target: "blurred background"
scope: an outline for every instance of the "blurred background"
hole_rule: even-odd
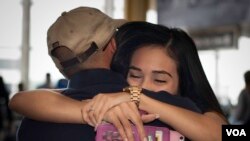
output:
[[[250,69],[250,0],[151,0],[1,0],[0,5],[0,15],[1,19],[0,26],[0,74],[8,92],[8,98],[12,97],[17,91],[24,90],[29,90],[39,88],[66,88],[67,82],[57,69],[48,54],[47,49],[46,38],[47,30],[63,11],[67,11],[80,6],[88,6],[97,8],[114,18],[125,18],[131,21],[146,21],[165,25],[173,27],[179,27],[185,30],[192,36],[196,43],[198,48],[201,61],[209,81],[214,90],[219,101],[229,120],[233,109],[237,105],[239,93],[245,86],[243,76],[246,71]],[[7,103],[7,99],[1,98],[0,104],[3,105]],[[8,116],[4,116],[2,120],[8,121]],[[9,128],[5,121],[3,127]],[[8,113],[2,107],[1,112]],[[0,132],[0,138],[5,135]]]

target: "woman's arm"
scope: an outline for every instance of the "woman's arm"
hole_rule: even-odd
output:
[[[24,91],[19,92],[12,97],[9,103],[9,108],[27,117],[34,119],[43,121],[47,121],[61,123],[86,123],[82,118],[81,111],[81,107],[85,106],[87,102],[83,102],[72,99],[61,94],[60,95],[60,91],[56,90],[38,89],[40,90]]]
[[[154,99],[142,94],[140,98],[140,105],[139,109],[143,110],[149,113],[150,114],[159,114],[160,116],[160,120],[165,123],[169,125],[182,134],[188,138],[192,140],[204,141],[208,140],[209,141],[214,141],[221,140],[222,136],[222,124],[227,124],[227,123],[224,117],[218,113],[214,112],[207,112],[203,114],[202,114],[176,106],[170,104],[164,103]],[[123,101],[119,100],[122,98],[115,98],[117,99],[113,99],[108,102],[107,101],[108,105],[112,105],[112,103],[113,103],[117,104]],[[96,117],[94,118],[100,118],[99,114],[101,110],[104,110],[106,114],[106,111],[110,108],[103,108],[103,109],[96,111]],[[95,103],[94,105],[98,107],[99,102],[97,102],[102,100],[100,98],[98,101],[94,102]],[[120,93],[120,95],[124,97],[125,93]],[[111,95],[106,95],[104,96],[108,97]],[[121,119],[124,117],[118,117]],[[105,107],[110,107],[108,106],[102,106]],[[119,94],[118,92],[117,95],[119,95]]]
[[[82,123],[87,124],[83,117],[90,116],[91,114],[89,111],[83,112],[83,109],[87,109],[89,104],[91,100],[89,101],[78,101],[65,96],[60,94],[60,91],[51,90],[43,89],[28,91],[23,91],[18,93],[14,95],[10,101],[9,106],[11,109],[25,116],[36,120],[53,122],[62,123]],[[115,108],[110,108],[109,107],[109,112],[105,115],[106,121],[114,124],[118,129],[123,138],[127,138],[128,139],[133,140],[132,132],[129,125],[130,121],[133,121],[137,128],[141,138],[145,138],[145,133],[141,119],[137,109],[133,103],[124,103],[123,101],[124,95],[121,96],[118,101],[111,106]],[[144,117],[144,121],[151,121],[155,119],[154,115],[149,115],[148,117]],[[101,102],[101,106],[105,103],[110,100],[104,98],[104,102]],[[95,98],[103,99],[99,97],[103,94],[101,94]],[[124,104],[119,105],[120,102]],[[117,105],[116,107],[113,105]]]
[[[192,140],[204,141],[208,140],[209,141],[214,141],[221,140],[222,136],[222,132],[221,127],[222,129],[222,124],[227,124],[226,120],[223,117],[223,116],[217,113],[213,112],[207,112],[203,114],[201,114],[175,106],[152,99],[145,95],[141,95],[140,109],[147,111],[149,113],[158,113],[160,116],[160,120],[168,124],[174,128],[176,130],[188,138]]]

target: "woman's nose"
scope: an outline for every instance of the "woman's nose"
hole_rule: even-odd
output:
[[[148,90],[153,91],[154,91],[153,85],[152,85],[150,81],[146,80],[145,80],[141,83],[141,87]]]

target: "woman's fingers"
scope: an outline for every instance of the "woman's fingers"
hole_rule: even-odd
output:
[[[100,124],[102,120],[104,115],[108,110],[121,102],[121,100],[120,99],[124,97],[119,93],[109,94],[103,94],[101,93],[97,95],[93,98],[92,102],[94,104],[92,105],[94,108],[95,109],[94,114],[95,121],[98,122],[95,124]]]
[[[120,92],[121,93],[117,92],[119,93],[113,93],[105,94],[101,93],[97,95],[94,97],[93,98],[87,108],[87,110],[89,113],[89,117],[92,123],[96,126],[98,126],[98,124],[100,124],[106,112],[111,108],[121,103],[128,101],[130,101],[130,96]],[[90,111],[92,112],[89,112]]]
[[[82,114],[84,115],[82,115],[85,122],[91,126],[93,126],[94,128],[95,124],[90,120],[89,114],[85,109],[83,113]]]
[[[126,114],[123,114],[127,111],[125,109],[121,108],[121,106],[119,105],[117,106],[116,106],[111,109],[105,114],[105,118],[104,119],[108,122],[114,125],[117,129],[120,135],[123,139],[124,140],[130,141],[134,141],[134,137],[131,126],[132,125],[129,119]],[[124,112],[122,111],[125,110]]]
[[[107,121],[115,125],[119,132],[121,136],[124,140],[127,139],[130,141],[134,141],[134,137],[132,129],[131,122],[135,125],[139,134],[141,140],[146,140],[146,136],[145,131],[143,127],[143,123],[139,112],[137,107],[135,103],[131,102],[122,102],[121,98],[122,99],[127,99],[127,97],[123,97],[125,95],[110,94],[99,94],[92,99],[86,107],[87,116],[84,117],[86,120],[90,125],[94,125],[96,127],[100,124],[104,116],[106,117],[106,115],[111,116],[115,116],[107,118],[112,120],[111,121]],[[155,116],[149,115],[150,116],[145,116],[145,121],[149,121],[155,119]]]
[[[143,124],[140,118],[141,118],[137,108],[135,104],[132,102],[124,102],[126,103],[122,103],[109,110],[108,112],[112,112],[111,111],[115,114],[112,115],[117,117],[117,118],[120,122],[122,126],[122,128],[120,127],[115,127],[118,129],[119,133],[123,130],[124,130],[129,141],[132,140],[134,140],[134,137],[132,129],[132,123],[134,124],[137,129],[138,132],[141,140],[146,140],[145,131],[143,127]],[[110,122],[113,124],[115,124],[111,121],[107,121]]]
[[[145,114],[141,116],[141,118],[143,122],[143,123],[147,123],[153,121],[154,121],[154,120],[159,118],[159,114]]]
[[[97,127],[100,122],[101,124],[101,121],[103,117],[104,116],[102,116],[100,121],[98,122],[99,117],[100,119],[100,113],[102,112],[106,113],[108,111],[107,102],[108,97],[102,94],[99,94],[93,98],[88,106],[86,106],[87,110],[87,112],[92,123]]]
[[[134,137],[131,124],[130,120],[126,115],[124,112],[127,112],[122,110],[124,110],[123,107],[119,106],[115,108],[119,109],[117,110],[117,114],[118,118],[122,125],[124,130],[125,130],[126,135],[129,141],[134,141]]]
[[[128,109],[127,115],[128,113],[129,118],[136,127],[139,134],[140,138],[142,141],[146,141],[147,140],[146,138],[145,129],[144,131],[143,123],[141,119],[140,114],[135,103],[133,102],[128,102],[123,105],[127,104],[125,105],[129,107],[124,107]]]
[[[99,112],[98,110],[99,115],[97,115],[97,119],[95,120],[97,120],[97,124],[100,124],[101,123],[106,112],[110,109],[109,106],[110,105],[105,104]]]
[[[95,96],[92,100],[92,105],[91,105],[94,110],[92,114],[91,113],[91,118],[93,118],[92,121],[95,121],[95,125],[98,126],[99,123],[101,123],[103,116],[109,109],[110,107],[110,105],[112,101],[108,100],[110,99],[110,96],[107,94],[99,94]]]
[[[90,125],[94,127],[95,126],[95,122],[93,118],[93,112],[94,110],[92,106],[90,105],[92,105],[92,101],[89,101],[85,106],[84,108],[83,106],[82,112],[84,121],[88,123]]]
[[[121,137],[124,141],[128,141],[128,139],[122,124],[121,123],[118,117],[120,117],[116,114],[118,114],[116,110],[118,110],[114,108],[110,110],[105,115],[105,116],[104,120],[109,122],[113,124],[117,129]]]
[[[88,112],[88,116],[90,120],[91,124],[93,124],[96,128],[97,121],[95,120],[94,109],[90,109]]]

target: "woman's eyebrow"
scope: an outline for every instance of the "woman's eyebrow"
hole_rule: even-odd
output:
[[[164,74],[169,75],[172,79],[172,76],[169,72],[162,70],[153,70],[152,73],[157,74]]]
[[[131,66],[128,68],[134,70],[139,71],[143,71],[139,68],[134,66]]]

